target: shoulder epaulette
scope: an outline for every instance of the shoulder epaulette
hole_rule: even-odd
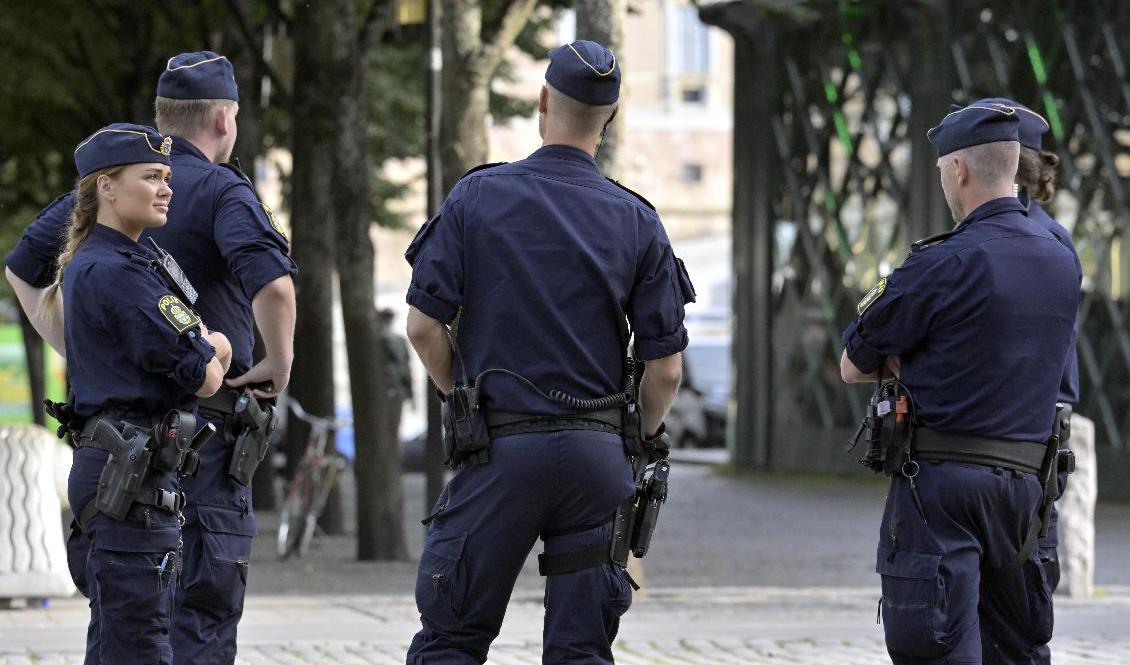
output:
[[[919,250],[939,244],[958,232],[958,228],[945,232],[926,237],[917,241],[912,244],[912,250]]]
[[[654,211],[656,210],[653,204],[652,204],[643,196],[613,179],[606,177],[607,180],[623,190],[627,192],[644,204],[645,206]]]
[[[472,168],[465,173],[461,177],[461,179],[467,177],[467,176],[479,171],[497,166],[503,165],[509,162],[496,162],[494,163],[487,163],[476,166]]]
[[[229,170],[237,175],[241,180],[245,182],[254,189],[254,184],[250,179],[241,169],[237,164],[229,162],[219,163],[218,165]]]

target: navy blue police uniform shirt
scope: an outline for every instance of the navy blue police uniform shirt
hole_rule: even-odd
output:
[[[249,182],[240,174],[230,168],[212,163],[189,141],[173,136],[171,161],[173,195],[166,224],[148,231],[155,241],[172,254],[200,295],[195,307],[209,328],[225,333],[232,345],[232,360],[228,376],[239,376],[253,365],[254,323],[251,300],[264,285],[284,275],[296,275],[297,268],[288,254],[289,244],[271,211],[259,201]]]
[[[1067,229],[1057,222],[1038,203],[1030,202],[1028,209],[1029,218],[1038,223],[1047,230],[1062,244],[1071,250],[1074,260],[1077,277],[1077,282],[1081,287],[1082,273],[1081,265],[1071,234]],[[1079,369],[1077,351],[1077,331],[1073,328],[1071,342],[1066,361],[1065,370],[1061,382],[1059,392],[1059,401],[1074,405],[1078,404],[1080,396]]]
[[[234,349],[228,376],[239,376],[251,368],[254,339],[251,299],[266,284],[284,275],[295,275],[298,269],[288,255],[289,244],[271,211],[260,201],[244,177],[228,167],[213,164],[189,141],[172,136],[172,199],[166,225],[142,233],[142,245],[149,235],[174,256],[200,296],[195,307],[209,328],[225,333]],[[65,227],[73,207],[73,193],[67,193],[45,208],[28,228],[7,259],[7,265],[18,277],[38,288],[49,285],[53,277],[55,261],[65,242]]]
[[[25,230],[20,240],[6,258],[6,265],[15,275],[35,288],[44,288],[51,284],[54,278],[57,259],[65,243],[66,229],[74,205],[73,192],[69,192],[60,196],[42,210],[35,219]]]
[[[473,171],[457,182],[438,212],[418,233],[405,255],[414,270],[406,301],[431,318],[449,324],[459,312],[458,345],[469,379],[489,368],[504,368],[524,375],[545,392],[555,388],[585,399],[622,391],[622,365],[631,323],[637,357],[646,361],[682,352],[688,340],[683,321],[685,304],[693,300],[693,288],[681,262],[677,260],[657,214],[646,202],[603,177],[591,155],[566,145],[543,146],[525,160]],[[481,384],[487,407],[510,412],[561,414],[570,410],[544,399],[509,376],[491,374]],[[458,357],[453,360],[454,379],[463,379]]]
[[[160,415],[191,402],[205,379],[207,366],[216,351],[199,333],[199,317],[175,296],[152,264],[155,255],[117,230],[98,224],[66,268],[63,287],[66,353],[76,412],[85,417],[104,409],[122,409],[140,414]]]
[[[859,305],[860,315],[845,331],[842,339],[849,359],[863,372],[875,372],[889,354],[901,357],[900,377],[912,393],[919,424],[939,430],[1021,441],[1044,441],[1050,436],[1059,386],[1079,304],[1077,271],[1072,253],[1049,232],[1030,221],[1017,198],[1007,197],[987,202],[975,210],[944,240],[915,246],[903,264],[877,285]]]

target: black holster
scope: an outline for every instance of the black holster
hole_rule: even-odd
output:
[[[116,520],[124,520],[151,469],[153,452],[149,447],[153,439],[151,431],[127,424],[119,433],[107,420],[99,419],[91,435],[91,442],[97,447],[111,453],[102,471],[95,500],[97,510]]]
[[[453,469],[465,466],[473,466],[485,463],[489,460],[490,439],[487,422],[481,405],[479,388],[473,384],[468,386],[457,384],[442,402],[441,413],[444,446],[448,465]]]
[[[264,459],[269,449],[273,435],[279,425],[280,413],[275,405],[268,403],[261,403],[250,394],[244,392],[236,400],[231,417],[238,423],[238,433],[235,438],[232,456],[227,473],[232,479],[245,486],[250,483],[258,466]]]
[[[86,426],[79,440],[81,445],[94,447],[108,452],[109,456],[100,476],[97,494],[92,505],[82,508],[79,521],[84,529],[96,512],[101,512],[116,520],[124,520],[133,503],[139,502],[177,512],[183,505],[183,497],[180,493],[151,487],[142,492],[147,479],[155,473],[182,471],[187,467],[197,463],[196,452],[215,430],[211,423],[194,434],[196,419],[191,413],[171,409],[156,427],[144,427],[123,421],[116,427],[110,418],[98,417]]]

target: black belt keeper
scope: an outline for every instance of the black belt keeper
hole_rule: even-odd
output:
[[[1023,441],[1011,441],[973,435],[944,432],[919,426],[914,432],[913,452],[918,459],[962,462],[1002,468],[1027,473],[1039,473],[1047,451],[1047,444]]]

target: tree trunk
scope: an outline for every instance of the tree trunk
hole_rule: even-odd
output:
[[[623,28],[627,12],[627,0],[576,0],[576,35],[578,39],[595,41],[609,48],[615,55],[622,71],[624,67],[623,54]],[[597,156],[597,161],[604,175],[613,178],[620,178],[622,166],[619,155],[624,128],[624,114],[622,109],[608,126]]]
[[[374,282],[374,248],[369,233],[372,221],[370,169],[367,158],[365,77],[368,58],[367,46],[356,37],[359,28],[353,0],[339,0],[331,11],[336,32],[334,63],[326,75],[340,87],[334,97],[341,105],[334,117],[336,121],[335,142],[326,147],[334,152],[333,198],[336,205],[337,264],[351,387],[356,457],[355,465],[358,550],[358,560],[401,560],[408,558],[403,522],[403,499],[399,438],[391,412],[399,408],[400,400],[388,397],[389,377],[375,305]]]
[[[476,0],[442,0],[442,7],[443,97],[441,127],[441,159],[445,192],[449,191],[466,171],[487,161],[489,150],[485,123],[489,110],[489,85],[499,63],[531,16],[537,0],[507,0],[494,23],[492,35],[484,35],[481,3]]]
[[[336,124],[339,101],[332,94],[332,77],[327,75],[332,62],[334,35],[332,20],[326,20],[326,2],[297,5],[294,18],[294,79],[301,84],[295,86],[291,112],[293,167],[291,178],[292,255],[300,270],[295,281],[297,297],[296,348],[289,393],[307,412],[317,416],[333,417],[334,412],[333,351],[332,337],[333,299],[334,213],[331,192]],[[309,428],[294,418],[289,418],[285,444],[287,456],[287,477],[291,476],[305,449]],[[321,524],[328,531],[341,532],[341,500],[336,492],[331,495]]]
[[[489,152],[485,122],[489,111],[489,78],[485,81],[480,78],[479,54],[482,48],[481,35],[482,10],[480,4],[473,0],[443,0],[443,10],[441,15],[443,60],[442,77],[442,96],[443,100],[440,130],[440,152],[444,191],[448,192],[467,170],[487,161]]]

